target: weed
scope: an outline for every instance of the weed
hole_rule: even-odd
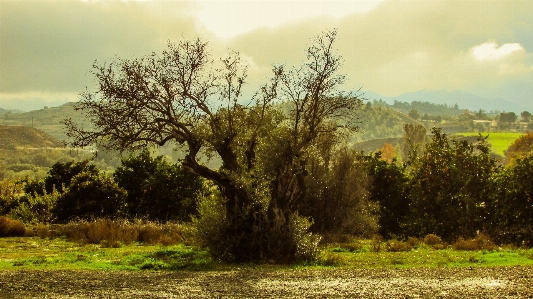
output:
[[[24,236],[26,232],[26,229],[22,222],[3,216],[0,216],[0,237],[9,237]]]

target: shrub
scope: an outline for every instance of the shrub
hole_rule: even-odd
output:
[[[196,232],[196,237],[202,245],[208,248],[212,256],[225,261],[232,262],[266,261],[270,262],[289,263],[298,260],[315,260],[318,253],[318,244],[321,240],[318,236],[308,232],[311,222],[306,218],[294,214],[289,220],[289,223],[272,223],[264,211],[251,209],[240,211],[235,221],[231,223],[227,221],[224,204],[219,196],[213,194],[200,200],[198,206],[199,216],[192,219]],[[255,217],[263,217],[267,223],[271,222],[271,226],[255,222]],[[260,208],[259,203],[255,207]]]
[[[23,221],[25,223],[34,224],[48,224],[54,222],[56,217],[53,211],[59,196],[59,194],[54,188],[51,194],[44,192],[44,195],[37,195],[33,197],[29,195],[24,195],[15,201],[8,215],[13,218]]]
[[[438,236],[434,234],[429,234],[425,236],[423,240],[424,244],[432,246],[435,245],[440,244],[442,243],[442,239]]]
[[[497,247],[490,239],[488,235],[480,234],[473,239],[467,240],[460,238],[452,245],[454,249],[459,250],[465,250],[469,251],[480,250],[487,250],[491,251],[496,249]]]
[[[132,217],[138,217],[145,218],[156,221],[168,221],[172,220],[185,221],[190,221],[190,216],[197,214],[197,199],[205,190],[204,181],[199,177],[190,173],[178,165],[169,163],[165,161],[163,156],[153,158],[146,149],[136,156],[132,155],[128,158],[122,160],[122,166],[117,168],[113,176],[118,185],[123,188],[128,192],[127,199],[128,214]]]
[[[73,219],[82,219],[89,220],[103,217],[114,218],[121,218],[124,214],[125,207],[126,191],[120,187],[109,178],[101,174],[82,173],[74,177],[68,189],[58,198],[56,206],[53,211],[57,217],[58,222],[63,223]]]
[[[26,232],[26,229],[22,222],[18,221],[19,220],[14,220],[4,216],[0,216],[0,237],[13,237],[24,236]]]
[[[421,243],[420,239],[419,239],[415,237],[410,237],[407,239],[407,243],[413,247],[413,248],[417,248],[420,244]]]
[[[414,248],[409,243],[395,240],[391,240],[386,243],[386,250],[389,252],[395,252],[410,251]]]

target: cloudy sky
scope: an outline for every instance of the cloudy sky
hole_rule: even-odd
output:
[[[0,0],[0,108],[31,110],[77,100],[77,94],[94,81],[87,72],[94,61],[107,62],[115,56],[127,58],[139,57],[165,48],[167,42],[199,36],[209,40],[213,55],[222,55],[228,48],[240,52],[250,63],[249,86],[254,87],[267,78],[273,63],[299,64],[304,58],[304,51],[311,38],[324,30],[338,28],[339,33],[336,47],[345,60],[342,71],[348,75],[346,90],[362,88],[385,96],[394,96],[418,90],[460,90],[488,98],[503,98],[533,111],[533,0],[515,1],[401,0],[323,1],[156,1],[76,1],[56,0],[22,1]]]

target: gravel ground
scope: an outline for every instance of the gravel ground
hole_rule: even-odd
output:
[[[396,298],[533,298],[533,267],[509,267],[487,268],[478,267],[458,269],[410,269],[406,270],[378,269],[279,270],[253,270],[190,272],[126,272],[94,271],[0,271],[0,298],[180,298],[385,298],[389,299]]]

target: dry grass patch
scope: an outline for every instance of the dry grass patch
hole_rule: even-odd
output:
[[[4,216],[0,216],[0,237],[13,237],[24,236],[26,233],[26,229],[23,223],[17,220],[14,220],[10,218]]]
[[[488,235],[482,234],[478,234],[475,238],[468,240],[461,238],[452,245],[454,249],[459,250],[473,251],[482,250],[486,250],[491,251],[497,249],[497,247],[490,239]]]
[[[67,238],[82,244],[99,244],[105,247],[117,247],[121,244],[129,244],[133,242],[137,242],[145,244],[153,244],[172,245],[180,243],[184,243],[185,239],[181,225],[174,223],[169,223],[163,224],[147,221],[137,220],[133,221],[121,220],[99,219],[94,221],[82,221],[72,222],[58,227],[59,234],[67,236]],[[42,229],[44,235],[45,230]]]

